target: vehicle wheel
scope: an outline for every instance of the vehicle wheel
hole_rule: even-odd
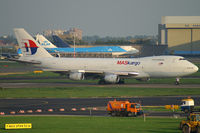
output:
[[[198,126],[196,132],[196,133],[200,133],[200,126]]]
[[[185,113],[189,113],[189,110],[187,109],[184,110]]]
[[[116,112],[111,112],[111,116],[116,116]]]
[[[191,129],[188,125],[184,125],[182,129],[182,132],[185,133],[190,133]]]
[[[117,111],[116,116],[120,116],[121,114],[122,113],[118,112]]]
[[[132,116],[132,113],[128,112],[127,116],[129,117]]]
[[[179,82],[175,82],[175,85],[180,85],[180,83]]]
[[[182,123],[180,121],[179,129],[181,130],[183,127]]]
[[[99,84],[101,85],[106,84],[105,80],[101,79],[100,79],[98,83]]]

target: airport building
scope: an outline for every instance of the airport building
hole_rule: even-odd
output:
[[[82,30],[77,28],[71,28],[68,30],[60,30],[62,29],[54,30],[47,30],[43,31],[43,35],[46,36],[59,35],[57,36],[62,35],[69,35],[72,39],[74,36],[75,34],[75,36],[78,40],[82,40]]]
[[[200,55],[200,16],[164,16],[163,15],[161,24],[159,24],[158,29],[158,41],[159,45],[168,45],[168,49],[170,54],[189,55]]]
[[[67,31],[63,33],[69,35],[72,37],[75,35],[75,36],[78,40],[82,40],[82,30],[77,28],[71,28]]]
[[[67,30],[63,30],[57,29],[59,30],[47,30],[43,31],[43,35],[47,36],[58,35],[63,35],[66,31]]]

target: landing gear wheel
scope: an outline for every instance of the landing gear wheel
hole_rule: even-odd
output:
[[[185,133],[190,133],[191,129],[188,125],[184,125],[182,129],[182,132]]]
[[[176,85],[180,85],[180,83],[176,81],[175,84]]]
[[[198,125],[196,133],[200,133],[200,127]]]
[[[175,85],[180,85],[180,79],[178,78],[176,78]]]
[[[179,129],[181,130],[183,126],[181,122],[179,125]]]
[[[101,85],[106,84],[105,80],[104,79],[100,79],[98,83],[99,84]]]
[[[189,113],[189,109],[185,109],[184,111],[185,113]]]
[[[125,84],[125,83],[124,79],[120,79],[118,83],[116,84]]]

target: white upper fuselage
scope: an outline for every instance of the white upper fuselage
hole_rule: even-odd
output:
[[[198,67],[183,58],[184,57],[178,56],[151,56],[153,57],[135,58],[35,58],[32,60],[36,60],[41,62],[40,66],[44,68],[60,70],[68,70],[72,72],[76,72],[81,70],[88,71],[101,71],[105,73],[124,72],[137,72],[140,74],[135,78],[150,77],[178,77],[188,75],[198,71]]]

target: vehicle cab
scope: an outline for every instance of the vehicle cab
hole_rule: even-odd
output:
[[[194,100],[190,98],[186,99],[184,99],[182,100],[181,111],[185,112],[186,113],[191,112],[194,108]]]
[[[136,115],[141,115],[142,113],[142,109],[140,104],[138,103],[130,103],[132,104],[128,104],[127,109],[128,112],[131,112]]]

